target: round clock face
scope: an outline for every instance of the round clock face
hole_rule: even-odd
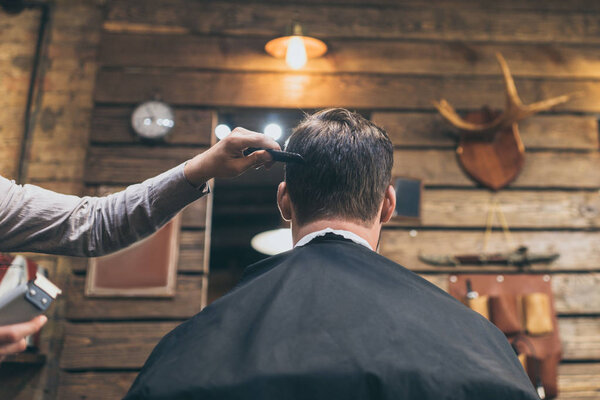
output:
[[[149,139],[162,139],[174,126],[174,113],[170,106],[165,103],[158,101],[149,101],[141,104],[133,111],[131,119],[132,126],[135,132],[141,137]]]

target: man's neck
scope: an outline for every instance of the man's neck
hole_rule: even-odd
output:
[[[315,221],[302,225],[298,225],[297,223],[292,223],[292,229],[293,243],[295,245],[303,237],[313,232],[319,231],[328,228],[336,230],[343,230],[351,232],[366,240],[370,244],[373,249],[377,248],[379,237],[379,233],[381,228],[380,224],[374,224],[371,226],[367,226],[357,223],[351,221],[331,219],[326,219]]]

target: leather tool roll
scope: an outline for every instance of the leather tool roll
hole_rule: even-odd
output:
[[[478,296],[480,297],[465,300],[466,305],[473,310],[477,312],[489,320],[490,319],[488,305],[488,296]]]
[[[524,366],[534,386],[541,381],[548,400],[557,396],[557,370],[561,355],[561,350],[556,313],[553,302],[553,294],[549,275],[538,274],[454,274],[449,277],[449,293],[476,311],[486,309],[484,302],[486,296],[490,322],[495,324],[506,334],[509,341],[518,345],[519,359]],[[471,287],[470,291],[478,293],[478,298],[467,299],[467,280]]]
[[[527,355],[524,353],[522,353],[518,355],[518,358],[520,362],[523,367],[524,370],[527,371]]]
[[[555,398],[558,394],[558,386],[557,382],[558,374],[558,365],[560,361],[560,355],[553,355],[540,360],[528,355],[526,363],[528,367],[526,370],[532,382],[535,382],[536,378],[536,374],[538,374],[545,390],[546,398]]]
[[[550,302],[548,296],[544,293],[531,293],[523,296],[523,308],[525,319],[525,327],[528,334],[533,335],[541,335],[553,332],[552,320],[552,316],[550,308]]]
[[[490,320],[504,333],[508,335],[518,333],[523,331],[522,316],[522,306],[521,297],[510,294],[500,294],[502,295],[492,296],[489,298]]]

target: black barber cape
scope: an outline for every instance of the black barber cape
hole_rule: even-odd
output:
[[[331,234],[248,267],[237,287],[165,336],[155,348],[125,399],[309,399],[313,400],[358,399],[485,399],[537,399],[536,393],[504,335],[489,322],[438,288],[399,265],[362,246]]]

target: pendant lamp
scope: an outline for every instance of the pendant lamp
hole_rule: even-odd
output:
[[[302,27],[299,23],[292,23],[287,35],[270,40],[265,46],[265,51],[273,57],[278,58],[285,59],[287,64],[291,68],[296,70],[302,68],[310,58],[316,58],[325,54],[327,50],[327,45],[322,41],[313,37],[304,35]]]

